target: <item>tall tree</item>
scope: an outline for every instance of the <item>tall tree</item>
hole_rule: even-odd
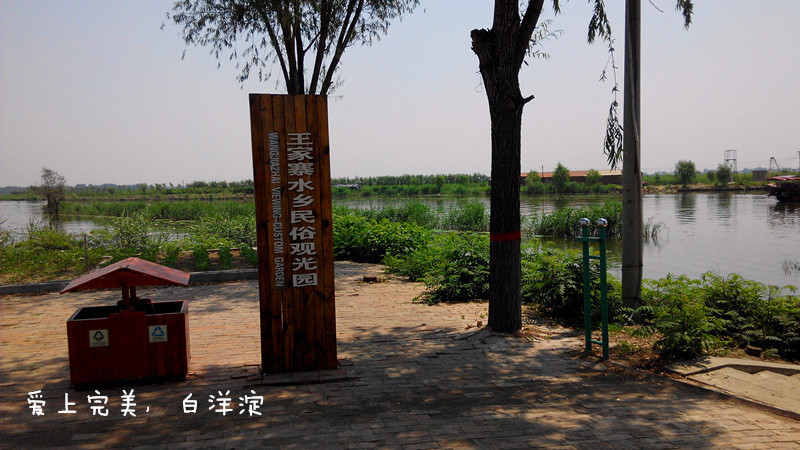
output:
[[[680,160],[675,167],[675,176],[680,182],[683,187],[685,187],[692,182],[696,174],[696,166],[692,161],[688,160]]]
[[[492,161],[491,166],[490,257],[490,293],[488,325],[496,332],[515,332],[521,328],[520,206],[519,201],[521,131],[523,107],[535,97],[522,97],[518,75],[526,56],[535,55],[532,47],[546,35],[546,28],[535,34],[543,8],[544,0],[530,0],[522,13],[519,0],[495,0],[492,28],[471,30],[472,48],[478,57],[480,71],[488,100],[491,124]],[[606,35],[610,30],[602,0],[595,0],[595,10],[589,26],[590,41],[598,34]],[[559,0],[553,0],[554,11],[559,12]]]
[[[496,331],[513,332],[521,328],[521,294],[519,184],[520,167],[521,121],[524,106],[535,97],[523,97],[520,90],[518,75],[526,56],[537,55],[531,49],[543,37],[547,37],[546,28],[540,33],[536,33],[545,0],[529,0],[522,14],[520,0],[495,0],[492,28],[471,30],[472,48],[479,60],[479,66],[489,105],[492,143],[490,235],[490,284],[489,325]],[[593,42],[598,36],[611,43],[611,27],[606,13],[604,0],[588,0],[594,6],[588,29],[588,42]],[[610,110],[609,125],[605,146],[610,159],[614,164],[622,158],[622,134],[616,119],[616,101]],[[692,0],[677,0],[677,9],[683,11],[686,27],[691,22]],[[631,177],[641,190],[641,172],[637,169],[638,177]],[[560,13],[560,0],[551,0],[556,13]],[[641,275],[638,282],[640,291]]]
[[[181,0],[175,2],[170,17],[175,24],[183,26],[182,33],[187,44],[211,47],[211,52],[218,60],[227,53],[229,59],[236,61],[237,68],[242,69],[238,79],[244,82],[255,70],[260,81],[270,79],[275,62],[279,67],[287,94],[314,94],[327,95],[338,83],[334,77],[346,48],[358,43],[369,45],[387,33],[390,21],[414,10],[419,0]]]
[[[60,206],[65,197],[65,177],[57,171],[47,168],[42,168],[41,175],[41,185],[39,188],[41,195],[43,195],[46,201],[45,209],[51,221],[58,221],[60,213]]]

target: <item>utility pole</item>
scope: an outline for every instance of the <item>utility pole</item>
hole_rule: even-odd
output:
[[[640,106],[641,102],[640,83],[640,66],[641,54],[640,41],[641,27],[641,0],[626,0],[625,52],[624,75],[623,159],[622,228],[622,299],[623,305],[634,309],[641,304],[641,291],[643,268],[643,250],[642,187],[640,139],[641,135]]]

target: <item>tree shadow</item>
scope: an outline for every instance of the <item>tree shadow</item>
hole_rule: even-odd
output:
[[[748,438],[771,440],[759,426],[766,424],[800,433],[800,424],[728,402],[666,380],[635,376],[571,356],[581,345],[580,338],[555,332],[544,338],[519,338],[495,334],[477,327],[466,331],[446,326],[425,325],[425,315],[438,312],[439,305],[418,310],[419,322],[404,321],[405,326],[381,326],[378,321],[352,325],[340,335],[338,346],[341,368],[348,378],[322,383],[301,376],[282,383],[260,376],[257,317],[257,283],[245,282],[194,289],[160,288],[154,300],[188,298],[193,359],[186,382],[134,382],[96,388],[108,401],[109,416],[92,415],[88,397],[97,395],[94,388],[81,392],[70,386],[63,320],[44,331],[50,336],[25,338],[21,319],[3,319],[2,353],[0,357],[0,427],[4,433],[3,446],[143,446],[232,447],[293,446],[319,448],[362,446],[524,447],[528,446],[607,447],[699,447],[746,442]],[[45,415],[34,417],[28,403],[28,393],[41,389]],[[123,415],[122,393],[134,389],[137,416]],[[94,293],[80,302],[116,301],[116,294]],[[257,415],[248,410],[245,396],[264,397]],[[198,401],[195,413],[183,410],[186,399]],[[65,393],[76,414],[59,414],[65,405]],[[62,305],[47,312],[72,308],[77,304]],[[245,317],[238,325],[227,322],[237,317]],[[231,398],[226,412],[221,398]],[[763,432],[748,437],[748,429]]]

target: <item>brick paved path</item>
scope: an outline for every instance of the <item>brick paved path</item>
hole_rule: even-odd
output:
[[[530,340],[492,335],[469,325],[485,319],[487,305],[474,303],[431,307],[410,301],[423,290],[419,285],[395,281],[372,284],[357,283],[364,274],[375,274],[379,267],[337,262],[337,328],[342,369],[321,377],[335,379],[326,383],[274,385],[293,378],[267,377],[265,385],[257,374],[259,358],[257,283],[245,282],[185,288],[152,288],[155,300],[189,299],[192,359],[188,381],[99,388],[99,394],[109,396],[108,417],[93,416],[86,398],[94,391],[76,391],[69,386],[65,321],[77,307],[116,302],[117,291],[29,297],[15,296],[0,299],[0,447],[105,447],[122,446],[214,448],[279,447],[315,448],[354,447],[436,448],[441,447],[681,448],[714,447],[745,448],[800,448],[800,423],[657,378],[632,376],[569,356],[581,342],[563,329],[537,329],[542,338]],[[240,413],[239,398],[253,393],[265,397],[260,416]],[[46,402],[43,416],[33,416],[27,402],[28,393],[40,389]],[[136,397],[135,417],[123,416],[121,394],[132,388]],[[233,399],[226,415],[208,409],[221,409],[220,403],[208,403],[211,395]],[[182,402],[190,393],[199,402],[196,414],[183,412]],[[75,414],[60,414],[67,394]]]

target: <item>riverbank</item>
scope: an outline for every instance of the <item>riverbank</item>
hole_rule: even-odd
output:
[[[737,185],[733,184],[725,186],[721,186],[708,184],[695,184],[684,187],[673,185],[646,185],[643,188],[645,194],[673,193],[682,192],[766,192],[769,188],[765,185]]]

